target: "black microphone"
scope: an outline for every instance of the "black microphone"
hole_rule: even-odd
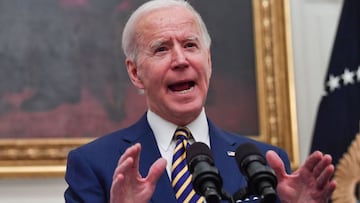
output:
[[[205,197],[207,203],[218,203],[221,201],[222,181],[221,177],[220,177],[218,169],[214,167],[214,163],[211,152],[209,148],[206,144],[200,142],[196,142],[189,146],[187,150],[186,161],[187,161],[189,170],[192,175],[192,181],[195,192]]]
[[[249,194],[255,195],[259,196],[262,200],[261,202],[271,203],[276,201],[277,197],[275,189],[277,185],[277,180],[276,176],[274,172],[270,167],[266,165],[266,160],[260,152],[256,145],[251,143],[247,143],[239,146],[236,150],[235,156],[240,170],[242,174],[246,176],[248,182],[248,186]]]

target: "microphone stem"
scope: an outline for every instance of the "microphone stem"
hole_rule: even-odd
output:
[[[221,193],[222,197],[223,198],[221,199],[228,200],[229,203],[235,203],[234,199],[233,199],[232,195],[231,195],[223,189],[222,189]]]

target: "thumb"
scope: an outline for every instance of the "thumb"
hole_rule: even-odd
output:
[[[276,175],[279,180],[283,179],[286,175],[286,173],[283,161],[281,159],[275,151],[269,150],[266,154],[266,158],[270,166],[274,171]]]
[[[155,185],[162,174],[165,170],[166,166],[166,159],[162,158],[160,158],[154,162],[151,167],[149,171],[149,173],[147,177],[148,181],[153,185]]]

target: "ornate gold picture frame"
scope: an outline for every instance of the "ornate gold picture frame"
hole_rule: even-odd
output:
[[[246,136],[284,148],[288,153],[293,168],[297,168],[299,163],[298,141],[297,135],[296,114],[294,84],[292,65],[289,5],[287,0],[282,1],[270,0],[250,0],[252,8],[252,24],[254,36],[254,48],[255,52],[254,57],[255,66],[254,68],[256,88],[257,107],[254,111],[258,113],[255,133],[245,133]],[[74,148],[95,139],[97,137],[77,137],[65,136],[63,137],[33,137],[29,138],[17,137],[4,137],[0,138],[0,177],[18,177],[25,176],[29,177],[44,176],[62,176],[65,171],[66,158],[69,151]],[[219,2],[223,5],[227,2]],[[234,94],[234,92],[229,92],[229,94]]]
[[[261,124],[260,140],[284,148],[289,155],[293,170],[299,166],[299,154],[297,128],[296,113],[296,108],[293,66],[291,39],[290,14],[290,6],[288,0],[279,1],[273,0],[263,0],[259,1],[253,0],[254,10],[254,19],[256,40],[256,64],[259,89],[258,89]]]

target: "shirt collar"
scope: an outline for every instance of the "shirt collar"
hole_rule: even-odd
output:
[[[173,135],[175,131],[178,126],[170,122],[165,120],[150,110],[148,110],[147,114],[147,118],[150,126],[154,133],[154,135],[159,147],[166,151],[168,150],[172,140],[173,140]],[[208,124],[204,108],[196,119],[186,126],[191,131],[193,138],[195,142],[203,142],[209,146],[209,133]]]

